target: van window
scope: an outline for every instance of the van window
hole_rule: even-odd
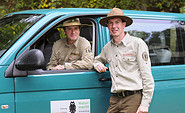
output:
[[[28,14],[30,15],[26,14],[28,15],[24,14],[26,15],[9,15],[4,17],[0,19],[0,57],[17,39],[26,31],[35,23],[43,17],[45,15],[34,15]]]
[[[158,20],[157,20],[135,19],[132,25],[126,28],[125,27],[125,31],[128,31],[130,35],[135,36],[141,38],[145,41],[149,48],[149,51],[152,65],[154,66],[163,65],[171,65],[184,64],[184,56],[185,52],[184,54],[185,45],[184,47],[185,41],[185,22],[181,21]]]
[[[31,46],[31,49],[39,49],[43,52],[45,59],[45,63],[44,70],[46,69],[47,65],[50,60],[50,59],[52,52],[53,44],[58,40],[62,38],[65,38],[66,37],[63,31],[62,25],[63,21],[62,22],[58,24],[49,30],[44,34],[43,35],[42,37]],[[87,25],[80,28],[80,36],[84,37],[90,42],[92,49],[93,54],[94,52],[94,43],[93,43],[95,39],[95,32],[94,28],[95,30],[95,25],[93,21],[91,19],[87,18],[80,18],[80,21],[81,23]]]

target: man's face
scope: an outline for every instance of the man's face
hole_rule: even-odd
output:
[[[112,18],[114,19],[109,19],[108,22],[108,28],[110,33],[113,37],[117,37],[121,35],[120,34],[124,32],[124,27],[125,29],[126,22],[121,22],[123,21],[119,18]]]
[[[80,33],[80,29],[79,26],[69,26],[65,27],[65,33],[69,41],[76,41]]]

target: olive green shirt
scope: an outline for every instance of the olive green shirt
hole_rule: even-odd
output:
[[[112,82],[111,93],[116,93],[127,90],[132,91],[137,90],[141,90],[142,88],[142,93],[143,95],[141,105],[145,106],[149,106],[150,103],[153,95],[154,87],[154,82],[153,77],[151,71],[151,64],[149,56],[148,48],[144,41],[142,39],[131,36],[127,33],[126,34],[126,35],[121,42],[117,45],[115,44],[113,40],[112,40],[106,44],[102,50],[102,51],[99,56],[95,57],[94,67],[96,70],[96,65],[97,67],[100,63],[104,64],[109,63],[109,68],[111,76]]]
[[[49,71],[50,69],[52,70],[55,66],[60,65],[64,65],[65,67],[65,69],[91,69],[93,68],[93,64],[94,58],[91,50],[91,46],[89,42],[89,41],[84,38],[79,36],[75,43],[72,45],[68,45],[67,43],[67,39],[65,38],[59,40],[54,43],[52,50],[52,54],[49,62],[47,68]]]

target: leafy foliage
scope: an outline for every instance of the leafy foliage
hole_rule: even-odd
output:
[[[131,10],[147,10],[152,11],[169,12],[173,12],[177,13],[181,12],[184,13],[185,11],[185,0],[139,0],[141,1],[135,0],[1,0],[0,7],[1,16],[7,13],[23,10],[41,9],[45,9],[47,8],[51,9],[58,8],[67,8],[65,7],[72,8],[101,8],[110,9],[114,7],[117,7],[122,9]]]
[[[0,38],[1,36],[0,40],[0,56],[2,52],[1,51],[4,50],[5,50],[11,46],[19,37],[20,36],[26,31],[31,27],[29,26],[31,26],[41,18],[44,16],[42,15],[14,15],[6,17],[5,17],[1,19],[0,20]]]
[[[27,24],[24,24],[24,23],[20,25],[14,24],[12,25],[8,24],[2,27],[0,27],[0,37],[1,37],[0,41],[1,39],[0,44],[0,50],[7,49],[7,45],[11,45],[11,41],[12,42],[11,40],[14,40],[17,36],[19,34],[21,34],[19,32],[23,31],[21,30],[25,28]]]

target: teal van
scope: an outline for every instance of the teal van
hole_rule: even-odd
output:
[[[79,17],[82,24],[89,24],[81,29],[81,36],[86,37],[92,46],[92,51],[95,57],[100,53],[103,47],[111,38],[108,29],[100,25],[99,21],[102,17],[106,16],[110,9],[97,9],[75,8],[62,8],[59,9],[30,10],[12,13],[6,15],[0,19],[0,107],[0,113],[106,113],[109,105],[109,99],[111,95],[110,90],[111,82],[109,72],[99,73],[94,70],[46,70],[46,66],[50,58],[52,46],[55,41],[64,36],[61,29],[62,22],[67,19]],[[185,113],[184,102],[185,104],[185,14],[157,12],[122,10],[125,14],[133,19],[133,24],[125,29],[127,31],[132,35],[143,39],[149,47],[150,56],[152,64],[152,73],[155,80],[155,89],[149,112],[150,113]]]

